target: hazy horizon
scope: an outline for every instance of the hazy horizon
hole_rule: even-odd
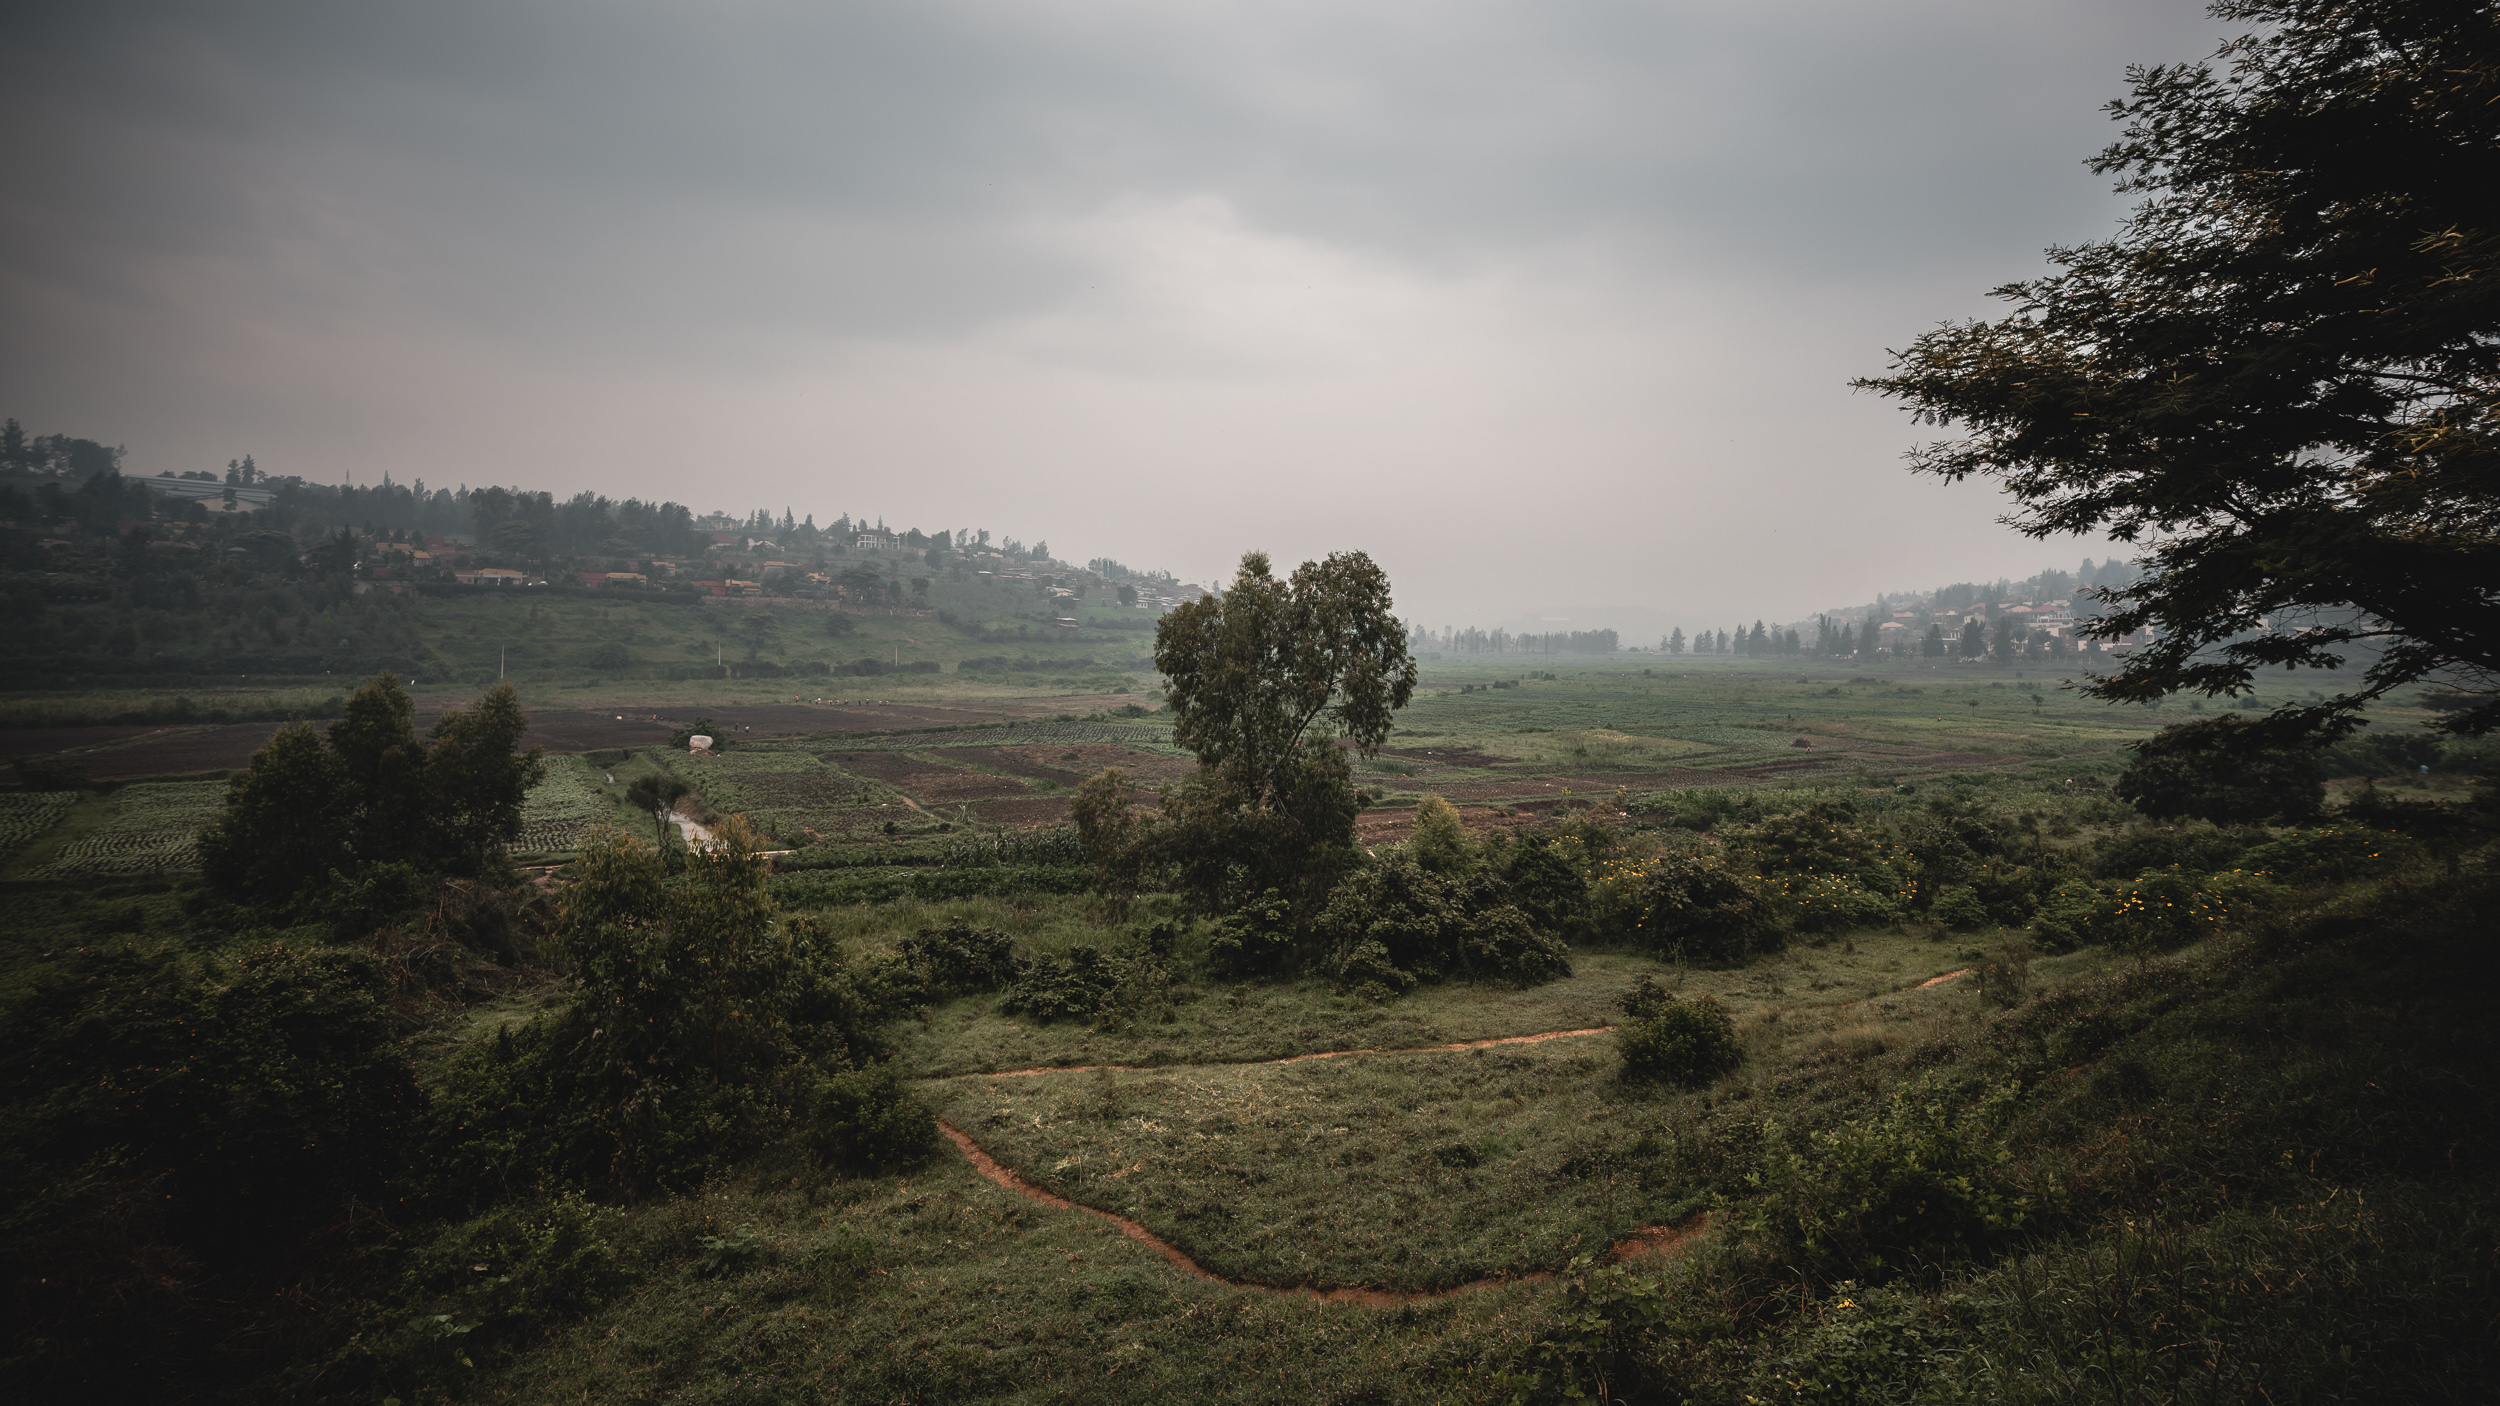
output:
[[[106,5],[26,17],[12,30],[0,271],[7,409],[30,426],[124,443],[134,475],[211,468],[249,452],[268,473],[576,490],[995,530],[1209,582],[1253,547],[1289,562],[1356,546],[1383,562],[1405,615],[1438,627],[1549,617],[1626,631],[1634,614],[1693,624],[1799,616],[1915,583],[2026,575],[2110,552],[2101,540],[2031,542],[2001,528],[1992,490],[1912,479],[1898,458],[1921,435],[1896,408],[1844,386],[1933,322],[1991,311],[1986,288],[2042,269],[2041,247],[2105,236],[2127,205],[2080,163],[2115,134],[2098,106],[2123,92],[2125,65],[2202,58],[2225,30],[2194,4],[1984,4],[1254,6],[456,6],[358,14],[313,5]]]

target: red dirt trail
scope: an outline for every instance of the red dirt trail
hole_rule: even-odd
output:
[[[1103,1221],[1155,1251],[1181,1272],[1197,1280],[1253,1290],[1275,1296],[1393,1308],[1503,1285],[1549,1281],[1554,1277],[1550,1270],[1494,1277],[1432,1291],[1397,1291],[1350,1287],[1329,1289],[1283,1288],[1223,1278],[1205,1269],[1179,1249],[1134,1220],[1070,1201],[1034,1186],[991,1157],[959,1129],[941,1119],[937,1126],[980,1174],[1005,1189],[1050,1208],[1077,1211]],[[1641,1227],[1609,1248],[1605,1261],[1668,1255],[1679,1250],[1707,1229],[1706,1213],[1677,1226]]]
[[[1073,1202],[1031,1184],[993,1158],[958,1128],[941,1119],[937,1126],[981,1175],[1003,1188],[1050,1208],[1077,1211],[1108,1223],[1158,1253],[1181,1272],[1197,1279],[1279,1296],[1392,1308],[1510,1284],[1551,1281],[1551,1271],[1492,1277],[1434,1291],[1395,1291],[1349,1287],[1332,1289],[1283,1288],[1223,1278],[1205,1269],[1175,1246],[1132,1219]],[[1600,1262],[1667,1256],[1681,1252],[1710,1227],[1705,1212],[1680,1224],[1640,1227],[1610,1246]],[[1392,1050],[1360,1049],[1316,1052],[1245,1064],[1276,1065],[1365,1054],[1451,1052],[1606,1033],[1616,1027],[1602,1026]],[[950,1076],[960,1078],[998,1078],[1095,1071],[1152,1072],[1155,1067],[1107,1065],[1041,1067]],[[1911,990],[1928,989],[1969,974],[1968,968],[1924,980]]]

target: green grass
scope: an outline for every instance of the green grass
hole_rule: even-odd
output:
[[[1662,1306],[1615,1329],[1614,1389],[1629,1398],[1798,1399],[1813,1381],[1854,1383],[1860,1399],[1940,1400],[2469,1399],[2486,1379],[2492,1201],[2474,1166],[2444,1159],[2487,1151],[2486,1094],[2443,1084],[2440,1071],[2471,1069],[2488,965],[2455,967],[2458,901],[2413,902],[2422,922],[2360,945],[2334,925],[2385,901],[2358,894],[2274,958],[2239,940],[2139,968],[2087,952],[2034,965],[2035,1001],[2003,1016],[1946,987],[1849,1003],[1762,1005],[1747,1016],[1748,1067],[1710,1090],[1657,1094],[1616,1084],[1604,1038],[1461,1053],[942,1082],[929,1097],[1031,1180],[1147,1222],[1215,1272],[1268,1282],[1425,1286],[1559,1265],[1624,1228],[1683,1212],[1705,1195],[1743,1200],[1770,1124],[1790,1139],[1861,1116],[1896,1086],[1921,1079],[2021,1081],[2011,1174],[2050,1196],[2051,1212],[2012,1253],[1887,1286],[1812,1283],[1749,1257],[1745,1237],[1724,1229],[1684,1262],[1598,1287],[1600,1305],[1655,1279]],[[481,1364],[483,1389],[519,1400],[949,1399],[1502,1401],[1536,1341],[1572,1343],[1565,1284],[1525,1282],[1392,1308],[1322,1303],[1188,1278],[1098,1220],[1043,1208],[982,1180],[948,1151],[914,1174],[848,1183],[760,1168],[699,1194],[626,1210],[619,1239],[637,1279],[621,1299]],[[745,1226],[760,1249],[749,1264],[707,1274],[701,1237]],[[2432,995],[2426,969],[2464,978]]]
[[[1574,977],[1528,990],[1443,984],[1375,1005],[1311,979],[1230,983],[1200,971],[1204,925],[1183,937],[1172,1013],[1041,1025],[1000,1013],[997,994],[950,1000],[886,1030],[893,1061],[930,1105],[1030,1182],[1144,1222],[1215,1272],[1254,1284],[1432,1288],[1544,1270],[1562,1275],[1384,1309],[1194,1280],[1095,1218],[1041,1207],[981,1178],[950,1148],[901,1175],[843,1179],[784,1149],[752,1159],[700,1190],[612,1208],[620,1285],[607,1300],[563,1312],[388,1388],[404,1400],[1493,1401],[1546,1398],[1601,1358],[1620,1398],[1730,1400],[2473,1399],[2489,1381],[2493,1208],[2488,881],[2471,865],[2461,882],[2402,872],[2142,965],[2094,948],[2030,961],[2031,999],[2007,1012],[1982,1005],[1968,980],[1919,988],[1991,950],[1997,934],[1838,933],[1738,968],[1675,970],[1627,951],[1580,951]],[[2078,852],[2130,817],[2063,784],[2116,768],[2120,744],[2186,712],[2111,711],[2011,687],[2010,671],[1904,669],[1877,685],[1769,665],[1555,667],[1560,679],[1458,695],[1496,670],[1436,664],[1392,746],[1473,753],[1366,768],[1362,779],[1412,799],[1436,783],[1612,790],[1607,777],[1698,772],[1675,786],[1746,786],[1763,802],[1846,795],[1874,821],[1914,821],[1938,795],[2040,820],[2046,854]],[[1770,1152],[1870,1117],[1895,1090],[1929,1080],[1973,1102],[1991,1084],[2017,1087],[2004,1169],[2040,1208],[2019,1240],[1882,1285],[1828,1283],[1741,1227]],[[620,799],[634,777],[662,767],[701,776],[715,808],[848,820],[846,857],[928,859],[937,821],[919,815],[900,845],[881,832],[900,797],[827,762],[818,742],[740,746],[713,763],[639,752],[611,769],[563,759],[566,823],[650,824]],[[1642,974],[1730,1005],[1748,1062],[1704,1090],[1625,1086],[1606,1035],[1485,1049],[1259,1063],[1329,1049],[1395,1050],[1613,1023],[1615,997]],[[14,986],[61,949],[181,941],[183,892],[167,881],[101,879],[0,888],[0,981]],[[1009,897],[831,907],[817,915],[855,957],[956,917],[1009,931],[1029,954],[1087,943],[1123,951],[1176,904],[1152,895],[1116,925],[1086,897]],[[1116,745],[1168,757],[1162,727],[1119,719],[840,739],[940,769],[960,746]],[[564,998],[561,979],[538,969],[407,1036],[422,1070]],[[1737,1212],[1676,1266],[1583,1283],[1572,1257],[1707,1203]],[[5,862],[14,878],[144,812],[150,791],[81,796]],[[463,1313],[460,1293],[418,1304],[370,1265],[338,1281],[356,1313]],[[840,681],[861,696],[1016,697],[1030,688],[951,676]],[[460,1228],[412,1219],[392,1230],[388,1261],[450,1243]],[[2018,758],[1956,776],[1919,762],[1935,751]],[[1537,1362],[1565,1364],[1543,1389],[1497,1381]],[[1598,1348],[1573,1335],[1589,1311],[1617,1325]],[[705,1244],[743,1226],[753,1237],[733,1263]],[[1815,768],[1765,777],[1744,769],[1796,757]],[[683,684],[698,707],[724,690]]]
[[[1640,956],[1612,952],[1580,953],[1571,978],[1523,990],[1456,983],[1425,987],[1395,1002],[1375,1003],[1344,995],[1320,979],[1199,986],[1186,992],[1170,1023],[1037,1024],[999,1013],[997,997],[965,997],[941,1006],[899,1035],[898,1058],[918,1075],[934,1076],[1047,1066],[1104,1064],[1161,1065],[1241,1063],[1330,1050],[1408,1048],[1612,1024],[1619,1016],[1613,1001],[1641,975],[1657,976],[1693,994],[1714,994],[1741,1013],[1777,1003],[1819,1007],[1889,995],[1968,964],[1960,948],[1897,932],[1873,932],[1818,949],[1802,947],[1757,965],[1725,971],[1697,968],[1680,973]],[[1056,927],[1017,933],[1033,951],[1063,950],[1067,941],[1104,941],[1074,910]],[[873,941],[909,930],[875,925]],[[983,923],[995,912],[967,907],[966,916]],[[862,928],[875,922],[871,909],[854,920]]]
[[[952,1080],[931,1089],[932,1106],[1035,1185],[1142,1222],[1218,1275],[1270,1285],[1431,1290],[1489,1277],[1556,1269],[1575,1252],[1600,1248],[1634,1228],[1673,1216],[1686,1189],[1623,1175],[1639,1107],[1595,1077],[1614,1063],[1605,1036],[1453,1053],[1393,1054],[1279,1064]]]

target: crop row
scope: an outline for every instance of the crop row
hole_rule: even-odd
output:
[[[567,756],[549,759],[545,778],[528,793],[524,803],[521,833],[514,846],[522,853],[554,853],[576,849],[591,827],[616,821],[614,807],[600,788],[591,765],[584,758]]]
[[[68,843],[52,861],[35,872],[35,877],[54,878],[168,871],[197,867],[196,835],[222,813],[226,789],[223,782],[136,783],[113,794],[114,817],[94,832]]]
[[[37,792],[0,795],[0,855],[11,854],[31,843],[48,831],[65,816],[78,799],[76,792]]]
[[[848,832],[888,818],[890,794],[885,788],[810,755],[785,751],[753,752],[741,750],[701,760],[655,751],[649,754],[698,790],[713,812],[742,814],[778,844],[803,845],[819,838]]]
[[[1169,750],[1171,736],[1166,728],[1102,722],[1041,722],[966,729],[958,731],[840,739],[845,751],[908,750],[973,746],[983,747],[1109,743]]]

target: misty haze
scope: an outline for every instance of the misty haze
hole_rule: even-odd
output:
[[[2483,0],[1337,5],[135,3],[21,15],[0,34],[0,1147],[9,1378],[35,1401],[2245,1402],[2483,1400],[2494,1372],[2500,745],[2500,7]]]

